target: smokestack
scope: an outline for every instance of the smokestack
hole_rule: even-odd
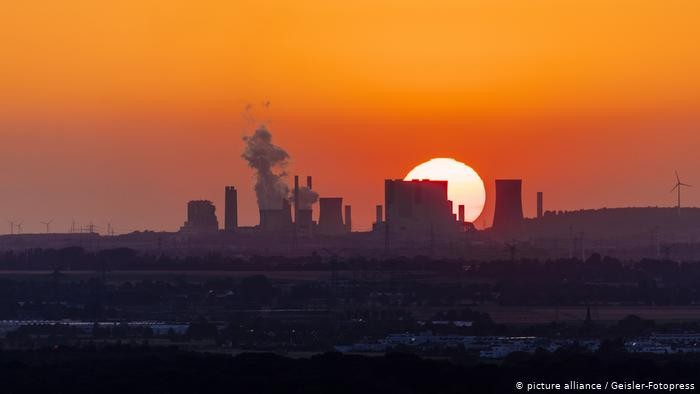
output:
[[[235,231],[238,225],[237,204],[237,191],[234,186],[225,186],[225,213],[224,228],[226,232],[231,232]]]
[[[342,218],[342,198],[320,198],[320,206],[318,227],[318,231],[320,234],[333,235],[340,235],[345,233],[345,227]]]
[[[299,176],[295,174],[294,179],[294,197],[293,195],[294,201],[294,220],[296,224],[298,222],[299,208]]]
[[[351,206],[349,205],[345,205],[345,229],[347,233],[350,233],[352,230],[351,208]]]
[[[312,190],[307,186],[299,187],[298,181],[298,177],[295,177],[295,182],[294,187],[293,198],[295,209],[295,211],[302,210],[311,209],[313,204],[318,200],[318,193]]]
[[[537,218],[541,218],[543,215],[543,192],[537,192]]]
[[[465,205],[461,204],[459,205],[458,206],[458,220],[460,223],[464,223],[465,221]]]
[[[381,224],[383,221],[383,206],[381,205],[376,205],[376,213],[375,220],[376,224]]]
[[[312,176],[307,176],[307,188],[311,190],[312,190]]]

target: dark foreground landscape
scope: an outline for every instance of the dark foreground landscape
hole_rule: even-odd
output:
[[[184,259],[149,255],[126,249],[91,252],[78,248],[0,254],[0,393],[188,393],[211,392],[268,393],[458,393],[555,392],[689,392],[700,384],[700,261],[651,260],[623,261],[595,254],[586,259],[539,260],[515,259],[493,261],[446,260],[427,258],[366,259],[316,255],[303,258],[258,257],[246,259],[214,255]]]
[[[250,353],[232,356],[184,352],[175,348],[152,348],[145,345],[118,345],[76,348],[62,347],[0,352],[0,383],[3,393],[186,393],[211,392],[266,393],[485,393],[526,392],[528,387],[518,390],[517,384],[568,384],[576,386],[575,392],[631,392],[617,388],[616,384],[657,384],[656,388],[642,392],[692,392],[700,382],[700,357],[686,355],[661,359],[651,356],[630,356],[617,351],[613,343],[593,355],[572,347],[552,353],[541,351],[533,354],[513,353],[500,363],[483,363],[472,359],[454,360],[423,359],[413,355],[394,353],[376,357],[331,353],[296,359],[265,353]],[[555,392],[543,387],[529,392]]]

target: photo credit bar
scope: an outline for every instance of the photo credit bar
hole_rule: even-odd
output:
[[[583,382],[572,380],[571,381],[561,382],[525,381],[518,381],[513,385],[517,391],[533,392],[562,391],[578,391],[582,392],[591,391],[637,391],[660,392],[695,391],[695,383],[668,383],[651,381],[641,382],[633,380],[629,381],[619,381],[613,380],[601,382]]]

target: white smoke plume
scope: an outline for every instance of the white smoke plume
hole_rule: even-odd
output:
[[[284,169],[288,162],[290,157],[284,149],[272,143],[272,136],[265,126],[260,126],[252,135],[243,137],[245,147],[241,157],[247,161],[249,166],[254,170],[256,179],[255,188],[259,209],[281,209],[283,200],[289,198],[289,188],[284,181],[286,176]]]
[[[319,195],[314,191],[305,186],[299,188],[299,198],[298,205],[299,209],[311,209],[312,205],[313,204],[318,201]]]

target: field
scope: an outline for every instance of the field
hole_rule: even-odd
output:
[[[587,306],[567,306],[563,307],[543,306],[511,306],[485,305],[483,306],[476,306],[472,309],[488,313],[495,322],[510,324],[529,324],[546,323],[554,321],[565,321],[569,322],[582,321],[586,318]],[[629,315],[635,315],[647,319],[651,319],[657,322],[675,322],[700,320],[700,306],[629,306],[604,305],[600,306],[591,306],[591,319],[596,321],[613,323]]]
[[[226,278],[239,279],[256,275],[264,275],[274,282],[297,283],[311,281],[330,281],[333,274],[329,271],[287,271],[267,270],[265,271],[112,271],[104,273],[107,281],[116,284],[129,281],[134,282],[143,280],[180,281],[205,281],[217,278]],[[587,310],[586,305],[572,306],[504,306],[493,304],[468,306],[475,310],[488,313],[495,322],[506,324],[541,324],[555,321],[568,322],[580,322],[585,319]],[[611,305],[592,305],[591,316],[594,321],[612,324],[629,315],[635,315],[660,322],[700,321],[700,306],[693,305],[685,306],[612,305]],[[407,281],[433,284],[470,281],[470,278],[451,276],[435,272],[417,271],[397,273],[379,273],[375,271],[338,271],[335,278],[362,281]],[[57,276],[49,271],[0,271],[0,278],[47,281],[81,281],[99,277],[101,273],[94,271],[63,271]],[[422,306],[406,308],[418,319],[430,319],[435,313],[449,309],[449,307],[438,307]]]

